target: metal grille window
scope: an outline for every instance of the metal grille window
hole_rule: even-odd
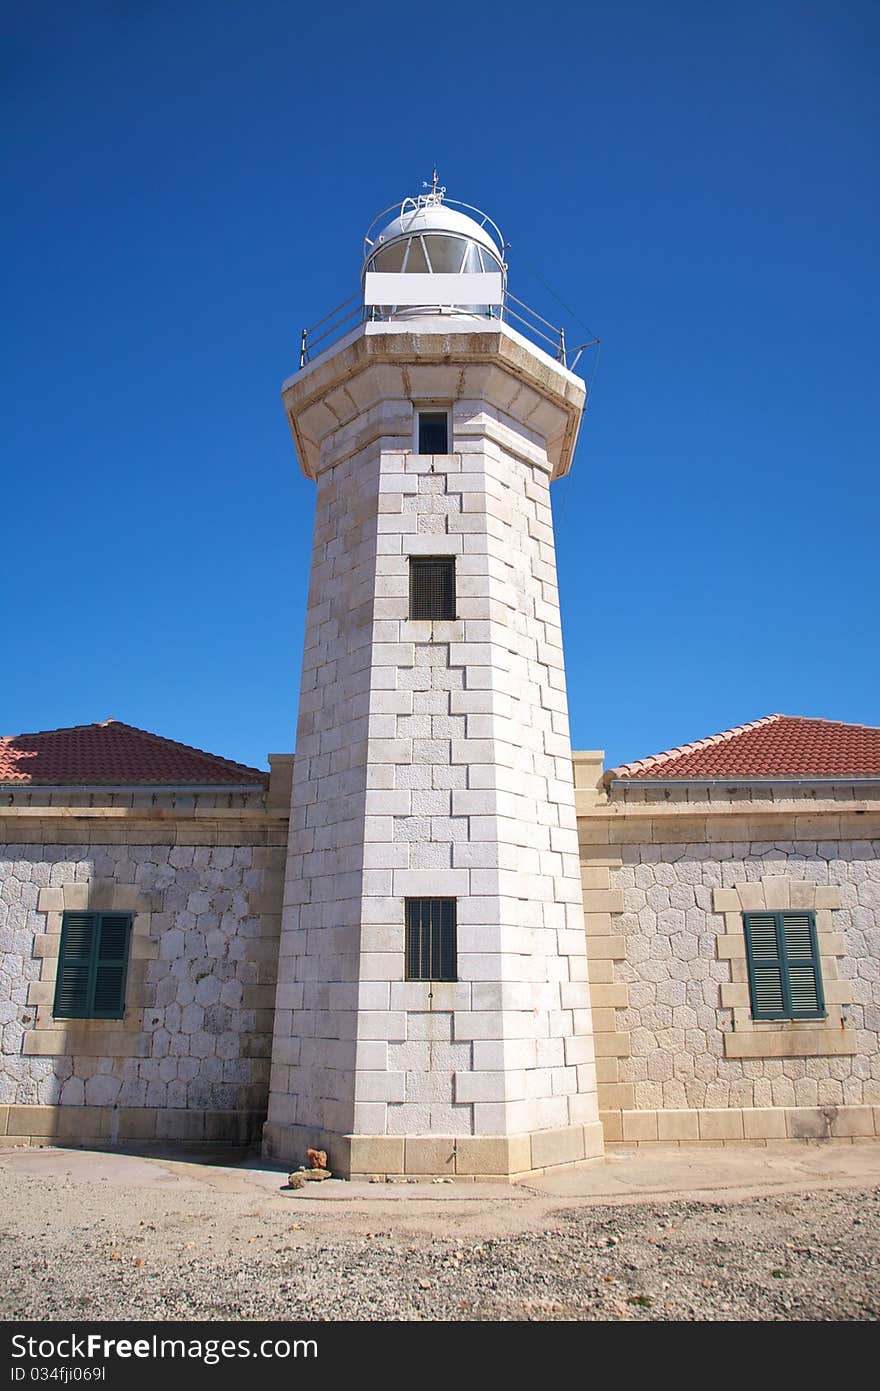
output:
[[[425,557],[410,557],[409,618],[421,620],[453,620],[456,616],[455,571],[455,556]]]
[[[126,981],[132,921],[131,914],[66,912],[63,916],[53,1013],[54,1018],[75,1018],[120,1019],[124,1014]]]
[[[747,962],[752,1016],[757,1020],[825,1018],[825,1008],[814,916],[812,912],[784,912],[744,913]]]
[[[456,899],[419,899],[406,899],[406,980],[457,981]]]
[[[418,411],[418,454],[447,454],[449,450],[448,414],[446,410]]]

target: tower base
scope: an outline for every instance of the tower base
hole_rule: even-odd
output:
[[[600,1159],[604,1153],[602,1124],[596,1123],[508,1136],[496,1135],[454,1137],[438,1136],[396,1136],[342,1135],[305,1127],[268,1124],[264,1127],[264,1155],[293,1165],[304,1163],[307,1148],[325,1149],[333,1175],[346,1179],[393,1178],[456,1178],[462,1180],[515,1180]]]

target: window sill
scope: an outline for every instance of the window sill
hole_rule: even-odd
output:
[[[790,1021],[798,1027],[725,1032],[724,1036],[724,1057],[747,1059],[790,1057],[841,1056],[855,1055],[858,1050],[853,1032],[821,1021]]]

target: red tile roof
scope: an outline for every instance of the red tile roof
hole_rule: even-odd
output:
[[[608,771],[605,779],[672,780],[778,780],[821,778],[859,779],[880,777],[880,728],[812,718],[776,714]]]
[[[150,784],[180,786],[252,785],[266,783],[268,773],[242,765],[111,719],[100,723],[0,738],[0,784],[56,786],[126,786]]]

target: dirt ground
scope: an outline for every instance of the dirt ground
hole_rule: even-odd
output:
[[[880,1316],[880,1145],[791,1145],[773,1148],[613,1152],[604,1163],[519,1185],[323,1183],[288,1193],[285,1173],[254,1160],[209,1165],[169,1155],[153,1157],[44,1149],[0,1151],[0,1315],[5,1319],[607,1320],[876,1319]]]

